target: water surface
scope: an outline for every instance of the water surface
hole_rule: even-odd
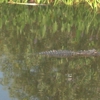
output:
[[[61,58],[63,57],[56,58],[58,57],[52,57],[37,55],[40,52],[51,50],[69,50],[73,51],[88,50],[97,49],[95,50],[100,51],[100,45],[99,41],[100,35],[99,36],[100,30],[100,23],[99,21],[100,15],[93,12],[89,9],[85,10],[83,6],[71,7],[67,6],[51,7],[50,6],[46,7],[36,7],[30,8],[26,6],[1,5],[2,11],[1,10],[2,22],[0,28],[0,65],[1,65],[0,69],[0,73],[2,80],[0,87],[0,100],[14,100],[12,99],[21,100],[100,100],[100,61],[100,57],[84,57],[86,56],[80,57],[69,57]]]

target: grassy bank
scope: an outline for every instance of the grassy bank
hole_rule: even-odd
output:
[[[27,3],[25,2],[34,3],[44,3],[49,4],[53,3],[51,4],[56,5],[60,3],[65,3],[63,4],[74,6],[72,5],[76,6],[82,3],[87,4],[93,9],[97,10],[100,9],[100,1],[98,0],[3,0],[0,2],[7,1],[5,2],[15,3],[13,2],[22,3]]]

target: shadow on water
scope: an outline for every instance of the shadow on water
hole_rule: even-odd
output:
[[[99,62],[100,57],[93,57],[95,56],[87,57],[73,57],[57,58],[39,55],[36,54],[43,51],[54,50],[71,50],[76,52],[82,50],[89,50],[96,49],[98,52],[100,49],[99,45],[100,31],[100,23],[99,21],[100,15],[92,11],[86,4],[85,8],[83,5],[74,7],[68,7],[64,6],[54,7],[49,6],[45,7],[33,7],[31,10],[26,6],[1,5],[0,9],[2,9],[1,13],[2,19],[0,29],[0,71],[3,72],[4,76],[2,80],[2,86],[7,87],[8,85],[9,90],[9,94],[11,98],[16,98],[19,100],[76,100],[100,100],[100,84],[99,80],[100,72],[100,60]]]

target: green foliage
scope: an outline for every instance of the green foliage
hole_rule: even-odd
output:
[[[64,5],[54,6],[52,9],[52,6],[35,7],[27,9],[27,6],[18,6],[16,5],[15,9],[14,7],[13,9],[14,5],[4,5],[6,8],[6,6],[10,8],[9,9],[8,11],[4,8],[2,8],[1,16],[2,16],[1,26],[5,25],[6,27],[7,32],[8,30],[14,32],[16,31],[18,35],[19,34],[26,34],[30,33],[35,35],[37,32],[39,37],[46,38],[44,37],[48,35],[46,34],[67,34],[68,37],[70,34],[72,39],[73,37],[73,41],[80,41],[81,34],[92,34],[88,32],[91,31],[92,31],[92,33],[99,29],[99,17],[96,17],[96,15],[98,16],[100,15],[94,12],[86,5],[82,5],[84,4],[75,7],[67,6],[67,7]],[[27,25],[29,28],[29,30],[26,29]],[[9,25],[10,23],[12,25]],[[5,14],[6,12],[6,16]],[[9,26],[9,29],[8,27]],[[92,27],[93,26],[95,27]],[[25,30],[27,31],[24,31]]]
[[[86,3],[93,9],[97,11],[100,7],[100,1],[98,0],[35,0],[36,3],[49,3],[49,4],[53,3],[55,5],[62,4],[63,3],[70,6],[80,5],[82,3]],[[10,0],[11,4],[13,2],[21,3],[25,3],[28,1],[26,0]],[[3,2],[8,2],[8,0],[1,0],[0,2],[2,3]]]
[[[0,0],[0,3],[4,2],[4,0]]]

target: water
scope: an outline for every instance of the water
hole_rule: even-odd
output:
[[[92,12],[90,9],[85,10],[81,7],[75,7],[77,8],[62,6],[58,7],[50,8],[50,6],[46,7],[36,7],[30,9],[26,6],[16,6],[1,5],[2,10],[1,12],[2,20],[0,28],[1,28],[0,33],[0,77],[3,78],[2,84],[0,86],[0,100],[100,100],[100,72],[100,57],[92,57],[94,56],[88,57],[84,56],[80,57],[64,57],[66,58],[58,57],[60,58],[55,57],[51,57],[40,55],[36,55],[40,52],[48,51],[53,50],[70,50],[76,52],[82,50],[91,50],[96,49],[94,50],[100,51],[100,41],[99,43],[100,37],[100,20],[99,22],[100,15]]]
[[[0,86],[0,100],[11,100],[11,98],[9,96],[9,92],[5,90],[3,85],[1,83]],[[4,73],[0,72],[0,79],[3,78],[3,74]]]

